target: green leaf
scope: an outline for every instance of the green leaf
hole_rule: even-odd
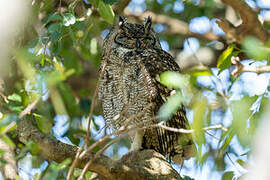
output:
[[[56,23],[49,25],[49,26],[47,30],[48,34],[52,34],[56,32],[59,32],[57,33],[61,32],[61,30],[62,24],[58,23]]]
[[[109,6],[111,5],[105,4],[103,1],[99,1],[98,8],[100,14],[104,20],[108,23],[112,25],[114,21],[114,16],[115,16],[113,11],[111,7]]]
[[[207,76],[212,75],[212,71],[207,67],[203,66],[197,66],[190,68],[182,73],[185,73],[190,74],[190,75],[195,77],[202,76]]]
[[[74,14],[74,10],[73,10],[75,5],[78,1],[79,0],[75,0],[68,6],[68,10],[70,14],[71,13]]]
[[[15,149],[16,147],[16,146],[12,140],[6,135],[4,135],[0,138],[7,144],[8,144],[11,149]]]
[[[188,86],[188,82],[189,82],[188,76],[180,74],[181,73],[170,71],[169,71],[162,73],[160,76],[160,80],[161,84],[162,84],[168,87],[173,88],[179,89],[183,89]]]
[[[11,95],[10,95],[7,97],[8,99],[9,100],[17,102],[20,102],[18,103],[22,102],[22,100],[21,96],[15,93]]]
[[[233,52],[234,48],[235,48],[235,44],[232,44],[228,46],[226,50],[223,51],[223,52],[218,59],[217,66],[219,68],[219,72],[221,72],[223,70],[228,68],[231,64],[231,57],[233,56],[237,56],[238,54],[238,52]]]
[[[194,134],[194,138],[196,142],[200,145],[205,143],[205,138],[203,130],[202,132],[202,127],[203,129],[205,123],[204,122],[206,119],[206,115],[205,117],[207,110],[208,106],[206,98],[199,98],[193,106],[192,108],[194,111],[193,122],[192,127],[195,131]]]
[[[161,120],[166,121],[177,111],[182,104],[183,100],[183,96],[182,96],[181,92],[177,92],[172,96],[168,97],[168,100],[163,104],[159,110],[158,114],[158,117],[162,118],[161,119]]]
[[[0,149],[0,157],[7,151]]]
[[[249,57],[255,60],[263,60],[270,59],[270,52],[266,47],[265,48],[263,43],[254,37],[250,36],[249,36],[244,39],[243,44],[244,51],[246,52]]]
[[[44,159],[39,156],[36,156],[32,154],[31,162],[32,168],[40,168],[40,167],[44,161]]]
[[[104,0],[102,1],[106,4],[110,4],[111,5],[119,1],[117,0]]]
[[[249,145],[250,141],[250,136],[248,136],[247,123],[248,119],[249,119],[252,112],[250,109],[251,105],[254,103],[257,98],[258,97],[253,97],[251,98],[247,96],[245,96],[240,100],[236,101],[232,101],[230,108],[232,112],[233,118],[232,123],[232,127],[236,134],[238,138],[240,143],[242,146],[246,146]]]
[[[8,163],[4,160],[0,159],[0,167],[2,167],[2,166],[7,164]]]
[[[32,141],[29,141],[26,145],[27,149],[32,153],[30,154],[37,155],[39,151],[39,149],[38,144]]]
[[[40,130],[44,133],[46,134],[50,132],[52,128],[52,123],[46,118],[42,116],[35,113],[33,114],[36,120],[37,125]]]
[[[62,15],[63,17],[63,22],[64,26],[69,26],[73,24],[75,24],[76,20],[75,16],[71,13],[66,13]]]
[[[66,159],[59,164],[57,166],[58,171],[59,170],[63,170],[68,167],[68,165],[73,161],[69,158]]]
[[[222,153],[224,153],[226,149],[229,145],[234,134],[233,134],[231,130],[228,134],[228,135],[225,140],[224,143],[220,149]]]
[[[184,180],[196,180],[188,176],[184,176],[183,179]]]
[[[245,167],[246,164],[247,163],[240,159],[237,160],[238,164],[239,164],[244,167]]]
[[[55,14],[50,15],[47,19],[44,24],[45,25],[52,21],[61,21],[62,19],[62,17],[57,13],[53,13]]]
[[[222,176],[222,180],[232,180],[234,175],[232,171],[227,171],[229,172],[225,172]]]

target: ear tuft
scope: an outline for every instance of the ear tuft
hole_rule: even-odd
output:
[[[123,16],[119,16],[119,21],[118,25],[121,27],[125,22],[126,24],[127,19]]]
[[[150,32],[152,24],[152,19],[149,15],[146,19],[145,17],[144,23],[145,33],[148,34]]]

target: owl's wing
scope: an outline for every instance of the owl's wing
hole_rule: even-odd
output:
[[[166,71],[176,71],[180,72],[180,68],[171,55],[166,52],[162,50],[150,50],[145,50],[141,58],[141,61],[144,65],[152,80],[152,84],[154,84],[156,88],[156,95],[152,97],[151,101],[156,103],[155,104],[154,110],[156,114],[162,105],[166,102],[168,96],[170,96],[173,89],[170,89],[159,82],[159,75]],[[159,151],[169,155],[170,158],[175,162],[179,164],[184,160],[195,155],[196,149],[190,134],[181,134],[170,131],[167,131],[163,129],[158,129],[157,131],[159,139]],[[174,114],[166,123],[167,126],[175,128],[189,128],[189,126],[184,107],[183,106],[177,110]],[[145,142],[149,149],[151,142]],[[151,136],[151,132],[149,132],[149,136]],[[151,139],[150,137],[145,139]]]

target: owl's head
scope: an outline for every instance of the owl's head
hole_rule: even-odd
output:
[[[161,48],[160,44],[155,32],[153,30],[151,26],[152,26],[152,21],[150,17],[148,16],[142,24],[129,23],[125,17],[121,16],[119,18],[118,28],[118,32],[116,36],[115,37],[114,42],[118,45],[125,48],[132,49],[146,49],[151,48],[149,49],[157,48]]]

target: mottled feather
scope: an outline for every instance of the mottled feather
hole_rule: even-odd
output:
[[[99,92],[99,98],[102,103],[104,115],[107,124],[112,125],[116,130],[124,125],[129,118],[136,114],[142,114],[128,122],[131,124],[136,124],[143,123],[144,126],[155,124],[160,121],[152,117],[156,117],[161,106],[171,94],[172,90],[163,85],[159,81],[159,76],[162,72],[169,71],[176,71],[180,72],[180,68],[171,55],[163,50],[162,50],[158,39],[151,27],[152,22],[149,18],[142,24],[138,24],[128,23],[125,18],[120,18],[119,24],[112,28],[112,29],[105,39],[103,47],[103,60],[102,64],[107,61],[103,77],[101,81]],[[159,128],[151,128],[144,131],[141,148],[146,149],[153,149],[168,157],[178,164],[182,163],[184,159],[194,156],[196,149],[190,134],[182,134],[169,131]],[[176,128],[189,128],[184,107],[182,107],[166,122],[166,126]],[[132,140],[135,135],[131,135]]]

